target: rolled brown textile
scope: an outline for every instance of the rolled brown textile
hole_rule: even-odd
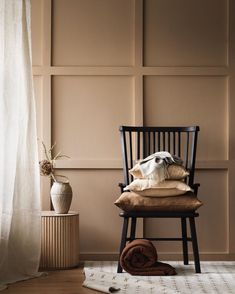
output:
[[[120,257],[120,264],[124,270],[132,275],[155,276],[176,275],[175,268],[168,264],[156,261],[158,258],[156,249],[152,243],[148,240],[144,239],[138,239],[129,243],[124,249]]]

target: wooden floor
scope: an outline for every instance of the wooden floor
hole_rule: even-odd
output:
[[[95,294],[99,292],[82,287],[82,284],[86,276],[83,273],[83,266],[75,269],[68,270],[48,271],[48,275],[13,284],[14,285],[9,285],[8,289],[1,292],[3,294],[46,294]]]

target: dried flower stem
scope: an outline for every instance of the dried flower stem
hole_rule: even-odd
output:
[[[51,161],[51,158],[49,156],[44,142],[42,140],[42,143],[44,150],[45,155],[48,161]]]

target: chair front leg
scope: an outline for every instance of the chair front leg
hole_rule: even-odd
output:
[[[181,219],[182,236],[182,243],[183,253],[184,265],[188,265],[188,249],[187,232],[187,224],[186,219],[187,218],[183,217]]]
[[[122,273],[122,268],[120,262],[120,257],[123,250],[126,244],[126,240],[127,236],[128,226],[129,218],[125,217],[124,216],[123,224],[121,240],[119,252],[119,257],[118,264],[117,273]]]
[[[192,243],[194,258],[195,265],[195,269],[196,273],[201,273],[200,262],[198,247],[197,238],[195,222],[195,218],[194,217],[190,217],[189,219],[190,223],[191,233]]]
[[[135,238],[136,230],[136,217],[132,217],[131,220],[131,226],[130,239],[132,242]]]

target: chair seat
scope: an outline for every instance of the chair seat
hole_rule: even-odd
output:
[[[187,218],[194,217],[198,217],[199,215],[200,214],[194,211],[189,212],[181,211],[172,212],[166,211],[131,211],[127,212],[123,211],[118,215],[121,217],[134,217],[139,218],[137,217],[144,218],[166,218],[164,217],[173,218],[180,218],[184,217]]]

